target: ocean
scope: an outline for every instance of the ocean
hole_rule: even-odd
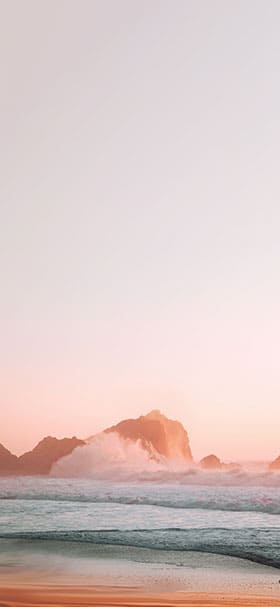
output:
[[[136,480],[107,480],[83,478],[21,477],[0,478],[0,548],[2,565],[9,562],[9,554],[23,547],[33,550],[40,545],[40,552],[86,555],[108,553],[117,558],[125,554],[130,559],[167,563],[171,559],[174,564],[182,565],[186,556],[190,558],[192,554],[208,554],[232,557],[280,569],[280,474],[233,472],[207,473],[191,471],[185,472],[180,471],[170,479],[170,472],[165,478],[162,473],[149,479],[142,476]]]

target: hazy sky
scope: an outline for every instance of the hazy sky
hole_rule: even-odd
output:
[[[280,453],[280,169],[280,4],[278,0],[0,0],[0,235],[1,314],[0,361],[0,442],[17,453],[31,447],[46,434],[87,436],[124,417],[136,416],[154,407],[182,421],[188,429],[195,458],[213,451],[223,458],[273,458]]]

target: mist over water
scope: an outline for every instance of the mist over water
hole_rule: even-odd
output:
[[[164,457],[159,455],[151,445],[150,453],[141,446],[141,442],[122,438],[118,433],[100,433],[91,439],[88,445],[75,449],[72,454],[61,459],[54,465],[51,471],[52,476],[110,479],[121,478],[139,478],[142,474],[151,473],[162,472],[173,466]]]
[[[194,464],[187,463],[182,459],[169,459],[157,453],[151,445],[148,451],[143,447],[140,440],[135,442],[122,437],[117,433],[101,433],[91,439],[88,445],[76,448],[73,453],[59,460],[52,468],[50,476],[54,477],[69,478],[73,477],[118,481],[140,481],[177,482],[188,485],[263,486],[280,487],[280,473],[270,472],[266,464],[246,464],[222,470],[203,470]]]

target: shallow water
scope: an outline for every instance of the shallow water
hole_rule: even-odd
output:
[[[48,550],[58,542],[64,546],[66,553],[76,547],[76,554],[83,552],[85,546],[95,546],[95,551],[104,546],[120,546],[120,551],[127,547],[153,549],[153,554],[158,554],[158,561],[171,551],[180,558],[183,553],[196,552],[232,556],[280,568],[280,488],[276,486],[238,486],[187,484],[181,480],[173,482],[117,482],[87,479],[25,478],[0,479],[0,523],[1,555],[9,550],[9,542],[3,540],[18,540],[32,547],[40,542],[41,550]]]

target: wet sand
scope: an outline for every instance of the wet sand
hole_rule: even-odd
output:
[[[275,598],[261,596],[237,595],[222,593],[217,594],[209,593],[193,593],[177,592],[161,594],[146,594],[138,593],[130,588],[119,588],[91,586],[45,586],[35,585],[16,586],[11,587],[6,585],[0,587],[0,607],[83,607],[87,606],[102,607],[169,607],[173,606],[190,607],[279,607],[280,601]]]
[[[166,563],[167,554],[156,554],[156,562],[152,562],[153,552],[145,550],[137,550],[139,561],[133,561],[128,558],[137,555],[129,549],[121,551],[122,558],[116,558],[120,550],[106,547],[98,550],[99,557],[93,556],[91,545],[89,554],[77,557],[74,544],[72,557],[61,554],[57,543],[56,550],[51,543],[49,552],[45,543],[28,546],[24,543],[12,542],[1,546],[0,579],[0,607],[141,607],[169,607],[173,606],[198,607],[280,607],[280,595],[279,570],[235,558],[218,555],[193,553],[181,556],[170,552]]]

